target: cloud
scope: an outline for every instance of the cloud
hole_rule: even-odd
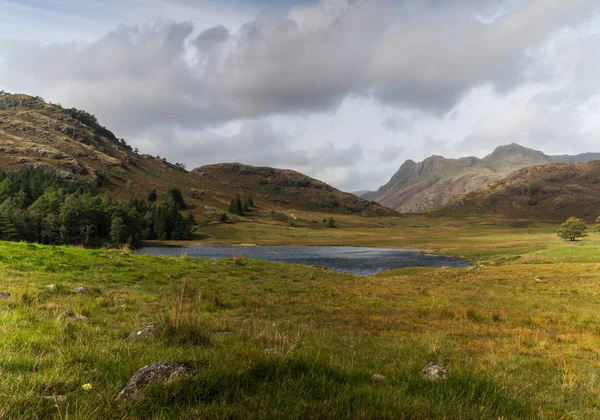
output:
[[[45,39],[0,38],[0,83],[4,89],[39,95],[51,101],[88,110],[129,143],[192,166],[219,161],[231,161],[296,168],[353,189],[366,180],[355,173],[371,173],[374,178],[400,164],[399,160],[427,153],[441,154],[455,150],[466,154],[518,140],[536,147],[558,147],[570,133],[571,145],[588,146],[595,132],[589,117],[600,88],[597,30],[587,23],[598,14],[597,0],[472,0],[457,2],[430,0],[322,0],[315,4],[258,12],[241,26],[213,21],[225,11],[215,9],[213,2],[148,0],[162,12],[171,9],[173,22],[122,25],[91,42],[87,37],[74,42],[53,43]],[[147,8],[141,0],[123,3],[110,0],[101,8],[103,21],[133,22],[131,17]],[[370,104],[367,114],[356,108],[346,126],[366,125],[364,130],[330,130],[344,105],[355,100]],[[309,124],[318,118],[320,126],[309,131],[317,137],[300,145],[296,128],[273,126],[275,120],[292,116]],[[86,1],[91,10],[82,6],[61,21],[86,17],[99,5]],[[212,3],[211,23],[199,21],[202,9]],[[235,133],[224,134],[220,128],[230,123],[239,126]],[[11,1],[11,17],[22,12],[23,6]],[[180,21],[187,14],[192,22]]]
[[[527,49],[540,43],[558,28],[579,22],[597,8],[596,2],[589,0],[542,0],[514,3],[491,23],[485,24],[473,17],[479,10],[498,9],[500,3],[490,1],[461,3],[461,7],[445,3],[415,1],[374,1],[322,0],[319,4],[292,9],[287,17],[275,12],[262,12],[233,35],[223,26],[213,27],[192,38],[196,28],[192,23],[177,23],[140,27],[122,26],[93,43],[44,45],[38,42],[6,40],[0,44],[0,74],[7,85],[43,91],[36,93],[90,108],[128,133],[165,121],[185,127],[199,127],[244,118],[257,118],[276,114],[331,111],[349,96],[372,96],[382,103],[430,112],[444,112],[455,106],[473,86],[486,82],[509,88],[518,84],[523,76],[514,70],[525,57]],[[124,109],[130,109],[131,119],[118,119]]]

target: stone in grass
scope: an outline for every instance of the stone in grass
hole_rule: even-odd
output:
[[[371,376],[371,381],[375,383],[384,382],[387,378],[384,376],[380,374],[375,374]]]
[[[280,354],[279,350],[275,348],[269,348],[264,350],[264,354],[266,354],[276,356]]]
[[[87,320],[87,318],[85,315],[72,312],[71,310],[66,310],[58,316],[58,319],[64,320],[81,321]]]
[[[11,294],[8,292],[4,291],[0,291],[0,299],[6,299],[10,298]]]
[[[89,292],[86,288],[82,287],[78,287],[72,290],[72,292],[76,294],[81,294],[88,295],[89,293]]]
[[[181,377],[193,375],[198,371],[184,364],[180,363],[159,362],[146,365],[140,369],[134,374],[125,388],[123,388],[116,399],[129,399],[135,396],[138,392],[142,391],[150,385],[160,381],[165,382],[172,381]]]
[[[429,362],[427,366],[421,371],[423,378],[432,382],[434,382],[447,379],[449,373],[445,368],[441,366],[434,362]]]
[[[49,291],[52,292],[57,292],[58,290],[58,286],[54,284],[49,284],[51,285],[46,285],[44,288]]]
[[[66,400],[66,396],[64,395],[52,395],[48,396],[42,396],[41,398],[45,400],[49,400],[55,403],[56,404],[61,404],[65,402]]]
[[[162,326],[160,323],[152,323],[136,329],[130,333],[126,340],[131,341],[142,340],[154,337],[160,333]]]

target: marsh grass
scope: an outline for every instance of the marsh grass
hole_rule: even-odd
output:
[[[593,239],[571,246],[518,230],[506,232],[504,228],[444,225],[439,241],[428,233],[416,242],[434,249],[472,257],[476,268],[439,270],[423,268],[397,270],[370,277],[359,277],[316,268],[243,259],[207,260],[188,258],[144,257],[117,251],[0,243],[1,289],[11,293],[10,299],[0,300],[0,419],[171,418],[428,418],[476,419],[483,418],[599,418],[600,376],[597,372],[600,329],[597,242]],[[145,364],[158,361],[186,362],[197,369],[197,375],[167,384],[158,384],[129,403],[114,400],[133,373]],[[340,227],[332,235],[341,242],[349,229],[364,244],[376,245],[385,239],[340,217]],[[436,361],[450,370],[449,380],[439,383],[425,382],[419,372],[429,361]],[[129,342],[124,339],[132,330],[152,322],[163,324],[162,334],[145,341]],[[407,233],[380,220],[379,233],[394,243]],[[84,321],[56,319],[66,309],[88,316]],[[313,240],[321,231],[295,228],[296,234]],[[70,290],[83,285],[93,293],[75,296]],[[371,383],[374,372],[387,376],[385,383]],[[59,292],[47,291],[44,286],[57,283]],[[90,383],[93,387],[86,392],[81,385]]]

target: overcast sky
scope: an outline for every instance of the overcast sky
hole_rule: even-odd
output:
[[[375,189],[384,184],[406,159],[420,160],[432,154],[454,157],[473,155],[482,157],[497,146],[514,142],[553,154],[600,151],[600,3],[596,0],[304,0],[0,0],[0,89],[42,96],[45,100],[84,109],[98,116],[100,122],[139,150],[194,168],[209,163],[238,161],[244,163],[296,169],[345,190]]]

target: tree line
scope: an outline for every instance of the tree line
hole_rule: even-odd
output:
[[[43,244],[101,246],[109,242],[116,244],[129,243],[137,247],[143,240],[155,239],[176,240],[189,239],[194,225],[194,219],[191,213],[186,217],[181,214],[183,199],[179,190],[171,189],[160,202],[134,198],[125,203],[116,202],[108,195],[100,192],[96,186],[84,182],[67,180],[34,167],[23,167],[18,172],[8,173],[0,169],[0,240],[38,242]]]

